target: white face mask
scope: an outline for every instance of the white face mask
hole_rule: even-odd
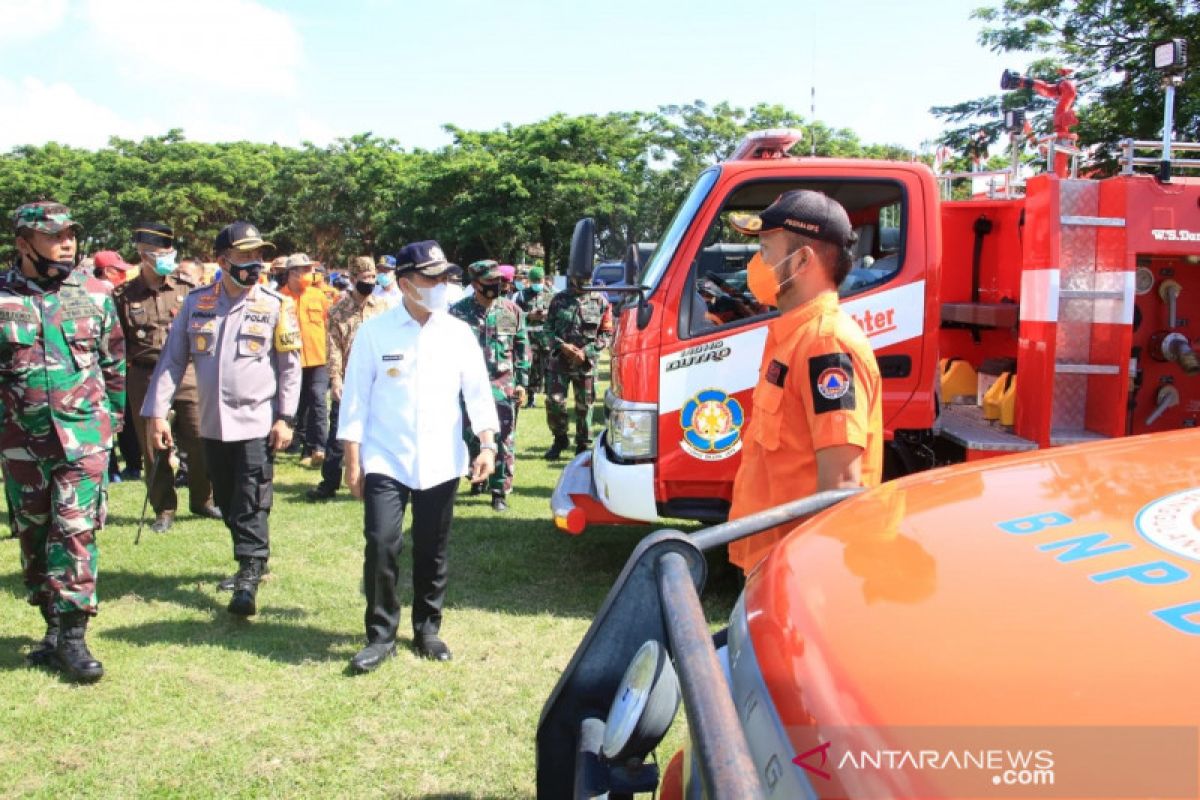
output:
[[[445,311],[449,305],[449,299],[447,294],[448,284],[444,283],[439,283],[431,287],[418,287],[410,283],[411,289],[417,294],[416,302],[430,312]]]

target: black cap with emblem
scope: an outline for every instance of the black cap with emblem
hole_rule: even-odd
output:
[[[856,237],[847,213],[840,203],[823,193],[809,190],[792,190],[782,194],[766,209],[760,214],[730,214],[730,223],[739,232],[748,236],[756,236],[769,231],[782,229],[815,239],[830,242],[840,247],[845,247],[853,243]]]
[[[396,269],[397,275],[403,275],[410,272],[419,272],[428,277],[437,277],[446,272],[450,266],[439,244],[434,240],[426,240],[407,244],[397,253],[396,260],[397,264]]]
[[[153,247],[164,248],[172,248],[174,244],[173,230],[170,226],[159,222],[140,222],[135,227],[133,239],[135,244],[145,244]]]
[[[256,226],[248,222],[242,221],[236,221],[220,231],[214,240],[214,252],[219,255],[229,250],[234,249],[243,251],[261,249],[274,253],[275,247],[272,243],[263,240]]]

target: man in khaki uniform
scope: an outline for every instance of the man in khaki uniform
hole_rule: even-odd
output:
[[[344,376],[352,342],[361,323],[388,310],[390,306],[385,298],[375,293],[377,274],[374,262],[368,256],[359,256],[352,262],[348,271],[353,286],[329,311],[327,330],[327,362],[332,400],[331,421],[321,482],[307,492],[308,499],[314,501],[326,500],[334,496],[342,479],[343,449],[338,437],[338,421]]]
[[[116,288],[113,297],[127,344],[127,388],[131,409],[140,410],[170,327],[189,292],[198,286],[192,279],[176,271],[173,230],[163,223],[140,223],[135,230],[134,239],[141,261],[137,275]],[[194,515],[220,520],[220,511],[214,507],[199,430],[198,396],[194,369],[189,364],[172,404],[176,440],[188,461],[189,507]],[[135,414],[135,427],[144,465],[144,475],[155,516],[151,529],[162,534],[171,528],[178,506],[173,467],[166,451],[153,451],[144,419]]]

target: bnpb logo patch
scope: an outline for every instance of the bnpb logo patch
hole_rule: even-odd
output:
[[[852,357],[847,353],[830,353],[809,358],[809,376],[811,383],[814,414],[818,414],[840,410],[853,410],[856,406],[854,373]]]
[[[1141,509],[1135,518],[1135,528],[1147,541],[1168,552],[1184,558],[1200,561],[1200,488],[1193,488],[1167,495],[1151,502]]]
[[[682,449],[694,458],[707,461],[725,460],[740,451],[742,445],[741,434],[745,419],[742,404],[721,390],[709,389],[700,392],[685,403],[681,411],[681,426],[683,430]]]
[[[817,390],[822,397],[833,400],[843,397],[850,390],[850,378],[846,371],[837,367],[833,367],[824,370],[818,377],[817,384]]]

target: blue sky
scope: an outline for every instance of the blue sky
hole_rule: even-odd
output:
[[[136,138],[182,127],[191,140],[317,141],[368,131],[396,138],[406,147],[436,147],[449,141],[442,124],[481,129],[533,121],[551,114],[641,110],[699,99],[748,106],[761,101],[784,104],[809,116],[810,86],[817,84],[816,117],[833,126],[853,128],[863,140],[918,148],[940,130],[926,109],[993,91],[1005,66],[1023,67],[1023,58],[995,56],[977,45],[978,24],[968,14],[984,0],[738,2],[614,0],[591,4],[534,0],[397,0],[298,0],[0,0],[0,149],[52,140],[81,146],[100,147],[113,134]]]

